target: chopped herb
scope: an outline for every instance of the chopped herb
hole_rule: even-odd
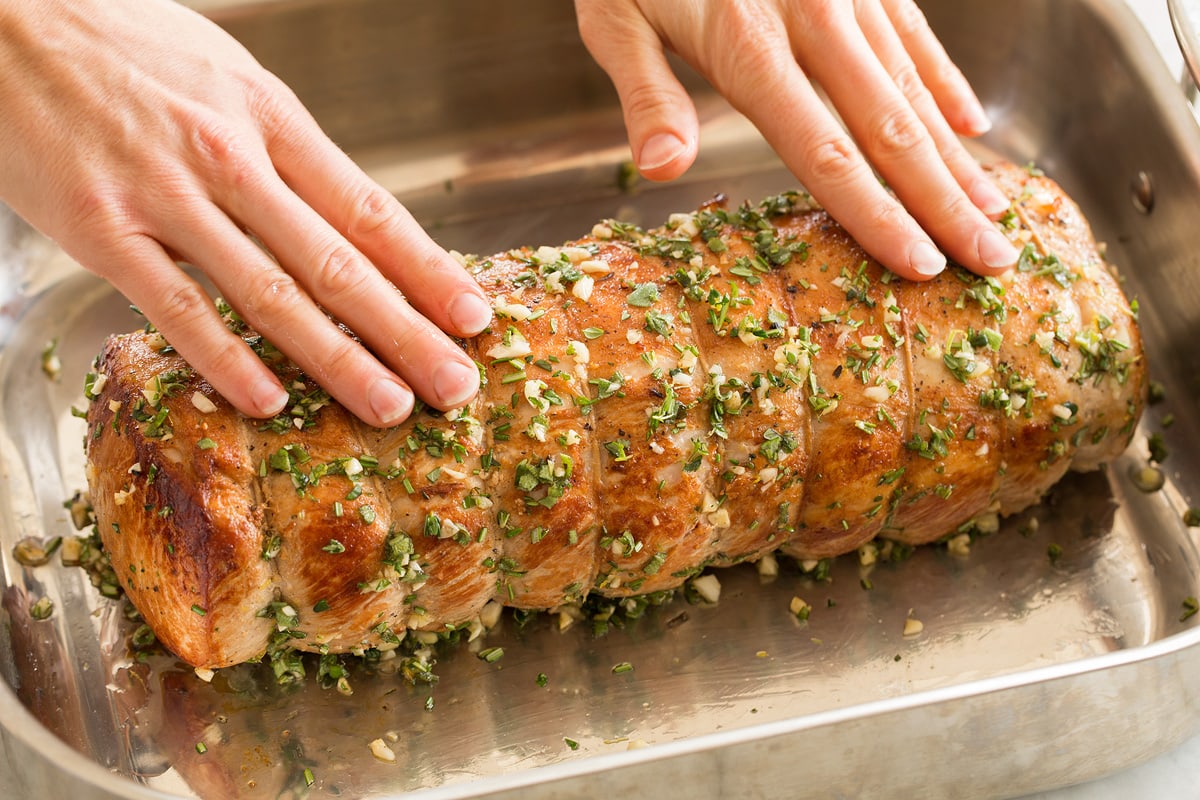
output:
[[[35,620],[45,620],[51,617],[53,610],[53,602],[47,597],[41,597],[29,607],[29,615]]]
[[[325,552],[333,554],[339,554],[345,552],[346,548],[341,542],[336,539],[330,539],[328,543],[324,546],[321,549]]]
[[[278,533],[268,536],[264,542],[262,552],[262,558],[265,560],[271,560],[278,556],[282,546],[282,538]]]
[[[666,337],[670,335],[674,325],[672,314],[661,314],[653,309],[649,309],[646,313],[645,320],[645,329],[651,332]]]
[[[1148,388],[1148,403],[1154,405],[1163,402],[1166,396],[1165,386],[1160,382],[1156,380],[1150,380]]]
[[[781,451],[785,453],[792,453],[798,446],[798,442],[793,434],[787,431],[781,434],[773,429],[768,429],[763,433],[764,441],[757,450],[773,464],[779,460]]]
[[[1162,435],[1159,433],[1153,433],[1147,439],[1150,461],[1157,463],[1161,463],[1165,461],[1168,455],[1168,450]]]
[[[651,307],[660,297],[658,286],[654,283],[643,283],[637,285],[634,290],[627,296],[626,300],[629,305],[640,307]]]
[[[631,457],[629,451],[630,445],[630,441],[626,439],[619,439],[611,441],[604,442],[604,449],[613,457],[614,461],[619,462],[627,461]]]
[[[478,654],[478,658],[488,663],[494,663],[503,657],[504,651],[502,647],[491,647],[480,651]]]
[[[1187,596],[1182,603],[1183,610],[1179,618],[1180,623],[1185,621],[1200,611],[1200,604],[1194,596]]]
[[[650,575],[657,574],[667,557],[666,551],[658,551],[646,564],[642,569],[643,573]]]
[[[612,674],[621,674],[633,671],[634,667],[630,662],[620,662],[612,667]]]

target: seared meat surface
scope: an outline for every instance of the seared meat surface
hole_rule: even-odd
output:
[[[1068,469],[1095,469],[1124,450],[1141,410],[1147,381],[1136,320],[1074,203],[1051,181],[1008,164],[991,172],[1014,201],[1000,227],[1025,251],[1019,267],[996,280],[953,269],[924,284],[897,280],[868,257],[832,219],[797,195],[731,210],[714,203],[649,232],[610,221],[566,246],[516,250],[469,262],[497,309],[492,328],[464,345],[486,373],[486,387],[469,406],[445,414],[423,409],[399,427],[379,431],[357,421],[232,315],[231,322],[282,377],[294,402],[280,417],[265,423],[240,417],[152,331],[109,339],[89,391],[88,475],[99,529],[124,589],[164,644],[193,666],[218,667],[258,658],[272,645],[332,653],[391,647],[408,631],[470,624],[490,600],[520,608],[555,608],[589,595],[626,596],[675,587],[707,567],[756,560],[772,550],[810,559],[848,552],[878,536],[915,544],[935,541],[984,513],[1012,514],[1037,501]]]

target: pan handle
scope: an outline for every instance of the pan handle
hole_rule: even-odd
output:
[[[1195,109],[1200,95],[1200,0],[1167,0],[1167,4],[1172,26],[1183,57],[1184,68],[1180,77],[1180,85],[1189,104]]]

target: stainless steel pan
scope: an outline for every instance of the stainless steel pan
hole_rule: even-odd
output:
[[[581,624],[561,632],[546,618],[522,627],[508,617],[486,643],[506,649],[500,662],[486,663],[464,648],[441,658],[437,687],[413,687],[393,675],[356,673],[352,699],[311,685],[284,692],[253,666],[222,671],[209,685],[166,656],[135,664],[123,646],[129,627],[78,570],[17,565],[10,551],[19,538],[72,533],[61,501],[83,485],[80,423],[68,410],[82,401],[81,377],[105,334],[138,325],[118,295],[9,216],[0,225],[0,260],[13,276],[0,283],[0,756],[12,769],[5,795],[60,797],[381,797],[410,792],[422,797],[548,798],[621,794],[706,797],[1005,796],[1071,783],[1145,760],[1200,730],[1200,630],[1195,616],[1181,620],[1185,598],[1199,594],[1196,537],[1180,517],[1198,496],[1200,290],[1196,220],[1200,218],[1200,135],[1172,77],[1121,0],[966,3],[924,2],[934,26],[998,122],[978,153],[1036,162],[1078,199],[1139,302],[1153,374],[1166,387],[1166,401],[1152,408],[1128,454],[1105,474],[1071,477],[1044,504],[977,542],[966,558],[929,547],[900,564],[839,560],[828,583],[789,570],[765,584],[751,568],[724,570],[722,602],[713,609],[674,602],[601,639]],[[613,92],[578,43],[569,3],[553,2],[428,4],[400,0],[219,3],[213,14],[296,89],[334,138],[402,199],[448,248],[487,253],[518,244],[557,243],[585,231],[596,218],[618,215],[652,223],[721,191],[739,202],[795,185],[751,127],[693,78],[703,118],[703,159],[680,183],[622,191],[615,176],[627,150]],[[1145,435],[1162,432],[1170,449],[1164,489],[1147,495],[1126,474],[1145,462]],[[41,372],[41,351],[57,338],[63,378],[52,382]],[[44,595],[55,603],[50,621],[30,620],[28,605]],[[787,611],[793,595],[815,606],[806,624]],[[387,741],[398,762],[373,759],[368,742]],[[902,636],[909,614],[925,623],[920,636]]]

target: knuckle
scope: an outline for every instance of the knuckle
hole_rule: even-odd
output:
[[[263,135],[269,139],[273,137],[286,136],[287,132],[304,123],[307,114],[302,103],[289,86],[275,75],[265,70],[256,70],[239,76],[241,87],[249,113],[263,127]]]
[[[982,222],[978,221],[981,213],[962,191],[944,193],[940,207],[933,209],[935,213],[934,219],[954,221],[965,229],[970,229],[980,225],[986,224],[986,220]]]
[[[202,168],[220,183],[228,187],[243,187],[260,181],[261,172],[253,155],[246,144],[250,139],[226,120],[203,116],[194,120],[190,126],[192,151]]]
[[[872,223],[876,229],[885,231],[908,232],[912,230],[913,222],[909,214],[900,203],[889,196],[884,196],[876,206],[872,214]]]
[[[397,292],[394,299],[395,304],[386,327],[386,339],[388,343],[388,352],[397,354],[402,360],[421,359],[430,354],[430,347],[440,341],[442,335],[435,326],[428,322]]]
[[[773,17],[756,3],[721,3],[721,14],[713,26],[714,35],[711,50],[714,67],[712,78],[721,92],[727,96],[746,90],[746,86],[758,87],[758,95],[768,97],[773,87],[777,87],[786,71],[784,60],[794,63],[787,41],[787,35],[777,15]],[[759,43],[753,47],[727,47],[722,44],[731,41]]]
[[[375,360],[359,341],[336,327],[328,337],[323,337],[320,348],[314,355],[316,362],[308,371],[318,377],[321,385],[341,387],[345,391],[355,394],[360,399],[365,396],[367,388],[382,371],[380,364]]]
[[[622,101],[622,105],[628,117],[647,117],[669,112],[678,105],[675,95],[667,88],[659,84],[651,82],[637,84],[626,88]]]
[[[331,365],[330,370],[334,378],[338,372],[349,376],[361,370],[361,360],[365,352],[360,344],[349,336],[339,331],[332,340],[327,354],[325,363]]]
[[[393,195],[378,185],[370,184],[358,192],[351,200],[352,209],[347,226],[347,233],[352,239],[365,238],[389,234],[405,222],[402,207]]]
[[[88,182],[75,189],[67,196],[68,220],[69,232],[97,245],[111,247],[123,232],[129,232],[134,217],[131,206],[123,189],[111,183],[103,182]]]
[[[312,293],[322,299],[340,298],[354,293],[362,287],[367,277],[360,254],[349,245],[343,242],[337,242],[330,247],[315,262],[310,277],[310,285]]]
[[[162,317],[175,321],[175,326],[186,331],[194,331],[206,323],[214,312],[211,300],[207,294],[195,284],[185,280],[173,286],[162,296],[159,306]]]
[[[902,39],[906,40],[923,34],[929,28],[925,15],[915,3],[903,1],[894,4],[889,15],[893,26]]]
[[[200,356],[204,362],[204,367],[201,372],[225,383],[230,383],[229,377],[249,373],[255,368],[255,362],[246,360],[251,354],[244,342],[237,338],[222,336],[218,338],[205,339],[203,345],[207,347],[207,352]],[[241,388],[235,384],[230,388]]]
[[[267,320],[288,320],[302,308],[307,305],[307,299],[294,278],[284,272],[272,272],[270,277],[251,289],[241,303],[245,306],[246,318],[257,327]]]
[[[269,72],[262,70],[254,70],[241,73],[236,76],[246,100],[247,105],[252,112],[257,111],[270,113],[278,110],[280,105],[292,96],[285,83]]]
[[[928,95],[928,91],[914,64],[908,62],[894,71],[892,78],[895,84],[902,94],[912,102],[918,102]]]
[[[877,159],[894,159],[906,157],[920,148],[928,137],[928,132],[924,125],[910,108],[899,108],[883,114],[874,124],[868,137],[867,150]]]
[[[439,247],[434,247],[422,258],[422,268],[428,274],[435,277],[445,285],[442,291],[454,296],[470,289],[462,284],[472,282],[458,262],[457,262]]]
[[[859,154],[849,139],[842,136],[834,136],[817,141],[809,147],[805,159],[809,174],[815,183],[829,183],[840,184],[849,181],[859,169],[861,162]]]
[[[837,0],[810,0],[804,4],[805,25],[818,31],[827,31],[835,28],[842,23],[846,4]]]
[[[778,102],[778,98],[787,96],[786,77],[791,66],[782,62],[782,56],[774,47],[757,48],[735,48],[726,57],[726,62],[713,78],[717,89],[724,95],[728,97],[745,112],[755,107],[772,106]]]
[[[428,328],[433,327],[420,321],[421,322],[412,321],[408,324],[403,326],[397,333],[395,338],[400,352],[419,352],[425,347],[430,335]],[[416,315],[415,311],[410,314]]]

